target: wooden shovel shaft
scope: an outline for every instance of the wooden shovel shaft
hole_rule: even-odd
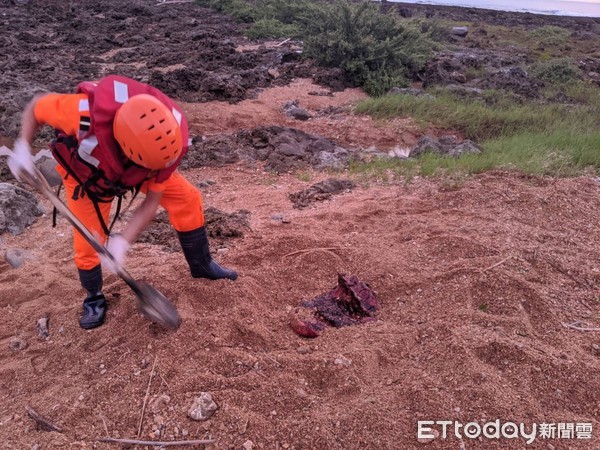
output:
[[[34,176],[26,172],[20,174],[23,179],[46,196],[57,209],[61,213],[64,215],[71,224],[98,253],[112,260],[115,266],[116,272],[135,293],[141,299],[142,292],[138,284],[128,272],[119,264],[115,260],[112,254],[98,240],[73,213],[59,198],[52,189],[43,175],[34,164]]]

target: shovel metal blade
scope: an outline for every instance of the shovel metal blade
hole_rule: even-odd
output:
[[[137,283],[136,296],[138,296],[140,312],[150,320],[166,328],[175,330],[179,328],[181,321],[180,315],[172,303],[161,293],[156,289],[145,282],[141,281]]]

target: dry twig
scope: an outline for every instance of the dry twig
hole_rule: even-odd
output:
[[[572,329],[583,332],[600,332],[600,327],[581,327],[581,321],[577,321],[571,324],[563,323],[562,324],[563,327]]]
[[[155,358],[150,376],[145,396],[141,413],[138,430],[138,434],[137,437],[140,437],[141,433],[144,415],[151,384],[152,380],[154,376],[156,363],[157,361],[157,356],[155,356]]]
[[[64,431],[59,427],[43,417],[39,414],[31,407],[27,405],[26,410],[29,415],[36,423],[37,428],[46,431],[55,431],[61,433]]]
[[[174,4],[187,3],[191,3],[195,1],[193,0],[160,0],[159,3],[156,4],[156,6],[163,5]]]
[[[289,38],[285,39],[285,40],[281,42],[276,45],[275,46],[275,47],[279,47],[284,44],[290,41],[291,39],[292,38]]]
[[[196,445],[206,445],[211,444],[215,442],[215,440],[196,440],[174,441],[148,441],[129,439],[124,439],[112,438],[99,438],[95,441],[108,443],[131,444],[154,446],[160,447],[173,446]]]
[[[509,260],[513,258],[513,256],[511,255],[492,265],[480,271],[483,273],[490,270],[503,264]]]

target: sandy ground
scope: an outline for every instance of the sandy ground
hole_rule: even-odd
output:
[[[148,280],[176,304],[184,320],[178,332],[166,332],[136,312],[135,297],[115,275],[107,275],[104,288],[111,305],[106,326],[87,332],[77,327],[82,296],[72,259],[69,226],[64,219],[52,230],[48,214],[19,236],[2,235],[2,246],[29,250],[34,258],[18,270],[0,262],[0,349],[1,395],[0,437],[7,448],[110,448],[92,441],[98,437],[136,438],[141,421],[141,439],[216,439],[215,448],[240,448],[250,440],[256,448],[332,449],[491,448],[525,448],[525,441],[438,440],[425,444],[417,442],[417,420],[495,421],[591,423],[598,428],[600,389],[600,334],[564,327],[580,320],[582,328],[600,326],[600,306],[595,286],[599,279],[599,184],[588,178],[551,180],[497,172],[469,179],[459,186],[416,178],[410,183],[385,184],[344,173],[337,175],[357,181],[359,188],[303,210],[293,209],[288,196],[328,176],[314,171],[276,176],[248,163],[228,167],[193,169],[185,173],[193,182],[216,181],[203,191],[205,205],[226,211],[251,210],[251,229],[243,238],[227,240],[216,258],[241,273],[237,282],[192,280],[182,255],[151,244],[134,244],[126,266],[136,278]],[[300,338],[289,328],[289,315],[293,307],[334,287],[338,272],[360,277],[377,291],[382,306],[375,323],[327,331],[313,341]],[[233,107],[223,103],[187,106],[193,126],[227,116],[236,118],[212,133],[230,132],[248,125],[289,124],[278,111],[259,108],[260,99]],[[210,392],[220,408],[210,420],[200,423],[186,417],[193,399],[201,390]],[[27,404],[64,429],[64,433],[38,431],[24,411]],[[598,448],[596,434],[593,441],[539,441],[529,448]],[[50,339],[37,339],[35,323],[42,315],[50,317]],[[336,107],[357,97],[354,91],[335,97],[323,97]],[[312,87],[300,80],[289,93],[301,98]],[[28,344],[22,351],[10,350],[15,337]],[[316,119],[305,123],[309,129],[328,129]],[[279,98],[277,88],[264,98]],[[272,218],[283,214],[288,224]],[[261,110],[264,117],[247,113]],[[348,116],[345,123],[360,119]]]

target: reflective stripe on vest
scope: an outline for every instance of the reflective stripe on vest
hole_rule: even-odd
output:
[[[78,107],[79,112],[89,112],[89,100],[87,99],[81,99],[79,102],[79,109]]]
[[[99,166],[100,161],[91,155],[91,154],[98,144],[98,141],[95,135],[92,135],[81,141],[78,149],[78,153],[81,159],[82,159],[95,167]]]
[[[173,107],[172,110],[172,112],[178,124],[181,125],[182,115],[182,113],[177,110]]]
[[[125,103],[129,98],[128,88],[127,84],[114,80],[114,87],[115,101],[118,103]]]

